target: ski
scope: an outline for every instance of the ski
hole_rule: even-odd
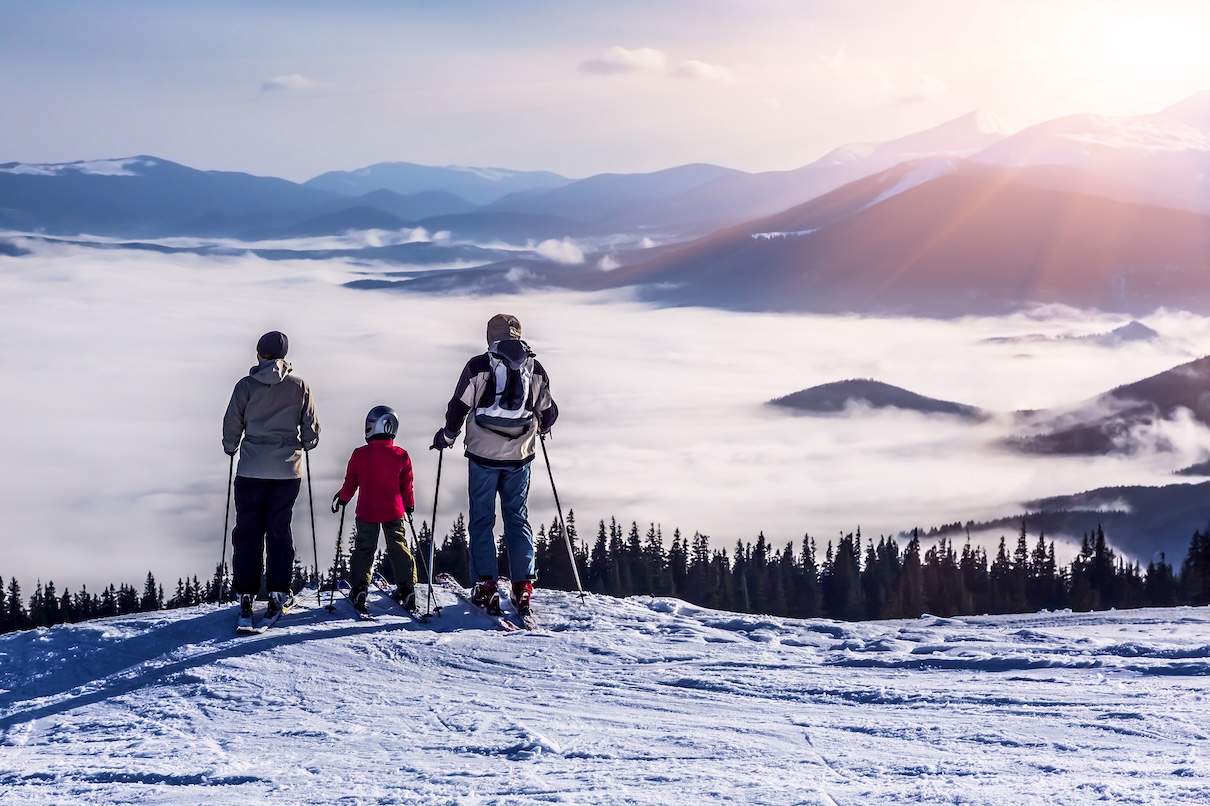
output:
[[[507,600],[509,608],[507,612],[515,617],[520,626],[529,631],[533,631],[539,629],[538,623],[531,612],[527,614],[523,614],[518,611],[510,596]],[[505,576],[498,579],[498,587],[507,590],[511,590],[511,580]]]
[[[237,625],[236,632],[243,635],[252,635],[261,634],[277,624],[281,617],[290,611],[296,602],[296,598],[291,594],[277,614],[271,618],[267,616],[267,610],[254,610],[252,620],[249,625]]]
[[[263,623],[262,631],[266,630],[274,626],[278,623],[282,616],[286,615],[293,608],[297,601],[295,595],[291,592],[288,597],[279,610],[276,615],[268,619],[268,621]]]
[[[394,596],[394,589],[390,583],[378,572],[374,572],[372,579],[372,583],[383,595],[387,599],[396,607],[402,610],[415,621],[419,623],[427,623],[430,618],[412,609],[407,607]]]
[[[354,609],[359,620],[364,621],[374,621],[375,617],[371,614],[367,612],[363,613],[357,609],[352,600],[352,587],[345,579],[339,579],[336,584],[336,589]]]
[[[237,621],[236,633],[240,635],[245,635],[258,634],[262,632],[262,628],[256,624],[257,613],[254,609],[252,617],[246,625]],[[262,621],[263,623],[263,614]]]
[[[437,582],[444,588],[459,597],[475,610],[491,620],[502,630],[506,632],[512,632],[521,631],[520,627],[504,615],[495,615],[489,612],[484,608],[476,604],[472,600],[470,591],[462,587],[453,577],[446,573],[437,575]]]

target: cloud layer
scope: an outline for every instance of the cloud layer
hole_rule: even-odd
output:
[[[822,543],[860,525],[866,534],[1011,514],[1019,501],[1116,484],[1165,484],[1172,470],[1204,458],[1205,430],[1185,420],[1156,435],[1177,442],[1179,452],[1110,459],[1020,457],[994,447],[1008,426],[997,420],[978,426],[894,411],[822,418],[795,416],[764,405],[767,399],[828,381],[870,376],[927,395],[1001,411],[1069,404],[1210,352],[1210,320],[1180,314],[1147,319],[1164,339],[1114,350],[1074,341],[997,345],[984,339],[1033,333],[1105,332],[1123,321],[1054,309],[1030,316],[950,322],[743,314],[691,309],[655,309],[619,298],[552,293],[505,297],[429,297],[345,289],[340,284],[365,274],[368,267],[306,261],[272,263],[248,257],[212,258],[41,246],[31,258],[0,258],[0,342],[24,346],[0,354],[6,416],[0,420],[0,509],[7,537],[3,574],[70,585],[139,580],[149,568],[166,582],[182,573],[209,574],[220,553],[228,464],[220,449],[220,421],[233,385],[252,363],[255,338],[270,328],[288,332],[295,370],[312,384],[324,431],[312,458],[314,496],[323,502],[336,490],[368,409],[386,403],[401,412],[401,445],[413,452],[423,518],[432,499],[436,463],[426,447],[465,360],[482,349],[483,322],[502,310],[518,315],[546,368],[562,414],[549,449],[563,505],[575,509],[583,534],[595,533],[595,519],[613,516],[709,533],[720,548],[763,532],[778,545],[811,532]],[[467,505],[460,449],[445,458],[439,530]],[[555,510],[543,473],[535,481],[530,506],[535,522],[549,522]],[[330,562],[337,521],[318,507],[320,563]],[[301,558],[312,561],[305,492],[299,504],[295,535]]]

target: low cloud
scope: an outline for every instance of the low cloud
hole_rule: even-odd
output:
[[[564,510],[574,509],[582,536],[592,536],[598,517],[661,522],[669,539],[673,528],[710,533],[717,549],[764,534],[779,547],[809,531],[821,545],[858,525],[868,537],[907,528],[1016,514],[1024,501],[1115,485],[1168,483],[1187,457],[1159,452],[1108,458],[1021,456],[995,447],[1012,429],[1007,417],[976,425],[892,410],[823,418],[790,415],[763,402],[796,390],[849,377],[871,377],[927,395],[999,411],[1059,407],[1188,361],[1179,345],[1210,353],[1210,317],[1165,313],[1145,319],[1166,339],[1112,350],[1071,340],[1029,345],[1030,361],[1017,360],[1023,345],[986,343],[987,336],[1108,330],[1125,319],[1052,308],[1053,320],[1026,315],[946,321],[736,313],[695,308],[655,308],[612,295],[536,292],[509,296],[437,295],[417,297],[344,288],[374,268],[341,260],[272,262],[241,254],[217,258],[29,243],[30,257],[0,257],[0,342],[25,346],[0,353],[6,416],[0,420],[0,496],[8,532],[40,537],[8,546],[4,574],[66,586],[142,581],[149,569],[167,586],[180,574],[210,575],[221,551],[228,476],[218,428],[232,387],[251,365],[256,337],[270,328],[289,333],[294,370],[311,384],[324,431],[311,459],[315,497],[325,502],[341,484],[349,452],[361,443],[365,412],[374,405],[391,404],[401,413],[399,444],[413,452],[422,519],[428,518],[436,467],[428,445],[467,358],[483,350],[483,326],[500,309],[516,314],[548,372],[562,413],[548,448]],[[445,461],[438,531],[444,534],[468,500],[460,448]],[[1186,417],[1161,424],[1157,439],[1204,448],[1207,431]],[[530,493],[534,525],[554,518],[554,502],[543,470]],[[321,506],[316,511],[321,566],[330,565],[338,520]],[[313,563],[305,492],[295,513],[300,560]],[[88,357],[63,373],[62,357],[82,354]],[[29,423],[63,423],[72,428],[29,429]],[[78,406],[79,388],[90,389],[88,407]],[[571,241],[551,241],[552,247],[570,254]]]
[[[697,60],[689,60],[681,63],[671,70],[670,74],[674,77],[683,79],[731,83],[736,80],[736,76],[730,68],[720,65],[711,64]]]
[[[628,49],[620,46],[616,46],[608,49],[599,57],[581,63],[579,69],[582,73],[598,75],[610,75],[657,70],[663,69],[666,63],[666,56],[662,51],[651,48]]]
[[[585,257],[582,249],[570,239],[565,238],[561,240],[547,239],[537,244],[534,248],[534,252],[540,256],[556,263],[567,265],[578,265],[584,263]]]
[[[611,255],[603,255],[596,266],[603,271],[611,271],[619,268],[621,264]]]
[[[301,92],[319,88],[325,85],[300,74],[293,74],[271,78],[263,83],[260,88],[262,92]]]

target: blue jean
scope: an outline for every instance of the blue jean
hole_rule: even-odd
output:
[[[497,559],[494,533],[496,500],[498,494],[504,526],[504,537],[509,560],[510,578],[515,581],[536,579],[533,531],[528,521],[527,502],[530,480],[530,464],[517,467],[491,467],[480,464],[471,459],[469,463],[469,483],[470,515],[468,529],[471,582],[496,577]]]

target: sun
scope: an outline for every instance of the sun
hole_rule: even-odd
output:
[[[1208,31],[1193,20],[1181,20],[1170,17],[1158,17],[1141,11],[1112,21],[1104,28],[1104,43],[1106,56],[1114,60],[1120,68],[1137,70],[1141,72],[1164,73],[1193,67],[1202,61],[1206,47],[1204,36]]]

